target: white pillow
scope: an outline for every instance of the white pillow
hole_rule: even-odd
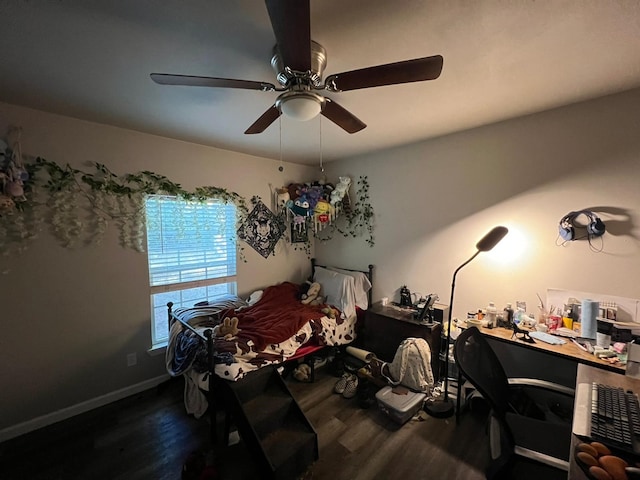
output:
[[[331,270],[346,275],[354,277],[355,299],[356,306],[364,310],[368,309],[368,291],[373,287],[367,275],[362,272],[352,271],[331,267],[326,267]]]
[[[355,282],[352,276],[346,275],[320,267],[315,267],[314,281],[319,283],[322,287],[322,294],[325,298],[325,302],[336,307],[341,311],[344,318],[349,318],[356,314],[355,289]]]

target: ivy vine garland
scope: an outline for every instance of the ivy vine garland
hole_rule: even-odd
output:
[[[121,246],[145,252],[145,215],[144,200],[146,195],[161,194],[176,196],[189,201],[203,201],[214,199],[235,204],[237,215],[236,222],[239,226],[249,213],[245,200],[238,194],[222,188],[210,186],[198,187],[192,192],[186,190],[166,177],[149,171],[119,176],[113,173],[103,164],[95,163],[93,174],[68,166],[64,167],[38,156],[34,162],[26,166],[29,173],[29,181],[24,184],[24,201],[0,212],[0,247],[6,255],[12,250],[23,251],[29,241],[35,239],[44,222],[49,224],[52,233],[64,247],[73,247],[79,244],[100,243],[110,220],[118,226]]]
[[[145,196],[152,194],[162,194],[180,197],[185,200],[202,202],[215,199],[236,205],[236,227],[240,226],[249,214],[247,203],[239,194],[215,186],[203,186],[189,192],[164,176],[148,171],[132,174],[116,175],[103,164],[93,163],[94,172],[87,172],[38,157],[32,162],[23,164],[18,142],[12,149],[4,144],[5,152],[0,151],[0,251],[6,256],[24,252],[46,224],[62,246],[71,248],[83,244],[100,243],[111,221],[119,228],[119,241],[122,246],[141,252],[146,251],[145,238]],[[366,234],[369,246],[374,246],[373,227],[374,210],[370,203],[367,176],[359,178],[355,204],[348,208],[330,228],[315,235],[322,241],[330,240],[332,232],[354,237]],[[303,250],[310,256],[310,239],[303,243],[292,243],[294,250]],[[239,256],[244,260],[243,247],[238,243]],[[19,183],[20,191],[15,190],[15,182]],[[288,233],[284,237],[291,243]]]
[[[330,224],[328,228],[318,233],[316,236],[320,241],[327,241],[332,239],[334,234],[337,233],[345,237],[355,237],[366,235],[365,240],[370,247],[373,247],[375,243],[374,230],[374,210],[370,202],[369,189],[370,188],[367,176],[360,176],[357,183],[356,198],[356,202],[352,205],[348,203],[344,204],[342,213],[334,223]]]

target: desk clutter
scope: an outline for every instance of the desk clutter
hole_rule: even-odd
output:
[[[382,299],[382,304],[405,312],[411,313],[416,321],[423,323],[432,323],[434,322],[443,323],[446,317],[447,306],[436,303],[439,299],[439,295],[435,293],[431,293],[425,296],[418,293],[412,293],[405,284],[399,290],[399,302],[389,302],[387,297]]]
[[[537,308],[537,316],[527,311],[526,302],[517,301],[515,310],[509,302],[502,310],[498,310],[493,302],[489,302],[487,307],[468,312],[466,320],[462,323],[456,318],[455,324],[463,328],[470,326],[489,328],[503,327],[513,330],[512,338],[528,343],[542,342],[551,345],[563,345],[570,342],[581,350],[614,365],[626,365],[628,360],[628,346],[640,343],[640,323],[618,321],[618,306],[613,302],[601,302],[589,299],[579,300],[573,297],[568,298],[562,307],[551,306],[546,308],[542,298],[538,295],[540,302]],[[638,332],[633,332],[637,326]],[[640,367],[637,373],[640,377]]]

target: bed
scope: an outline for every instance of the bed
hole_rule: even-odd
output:
[[[173,376],[183,376],[185,381],[185,405],[187,412],[198,418],[204,414],[212,397],[206,393],[215,391],[214,382],[218,379],[238,381],[251,372],[269,365],[282,364],[307,357],[328,346],[341,346],[351,344],[357,337],[359,319],[371,303],[371,292],[373,273],[372,264],[365,270],[342,269],[318,264],[312,258],[312,274],[309,280],[321,284],[324,301],[321,305],[304,305],[300,300],[301,285],[289,282],[278,283],[253,294],[248,301],[235,296],[228,296],[211,303],[198,304],[191,308],[174,308],[168,303],[168,313],[170,333],[166,356],[167,371]],[[214,327],[227,317],[238,317],[238,333],[231,338],[214,336]],[[336,309],[335,318],[331,318],[322,309],[328,305]]]

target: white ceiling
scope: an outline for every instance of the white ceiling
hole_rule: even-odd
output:
[[[0,100],[84,119],[275,159],[314,165],[321,156],[324,162],[421,140],[640,86],[640,0],[311,0],[311,38],[326,47],[328,59],[325,75],[374,65],[439,54],[444,56],[443,72],[438,80],[327,94],[369,126],[351,136],[321,116],[306,123],[284,118],[257,136],[243,133],[274,101],[278,93],[232,89],[164,86],[153,83],[148,74],[154,72],[221,77],[277,83],[269,62],[275,41],[264,2],[257,0],[1,0],[0,5]]]

